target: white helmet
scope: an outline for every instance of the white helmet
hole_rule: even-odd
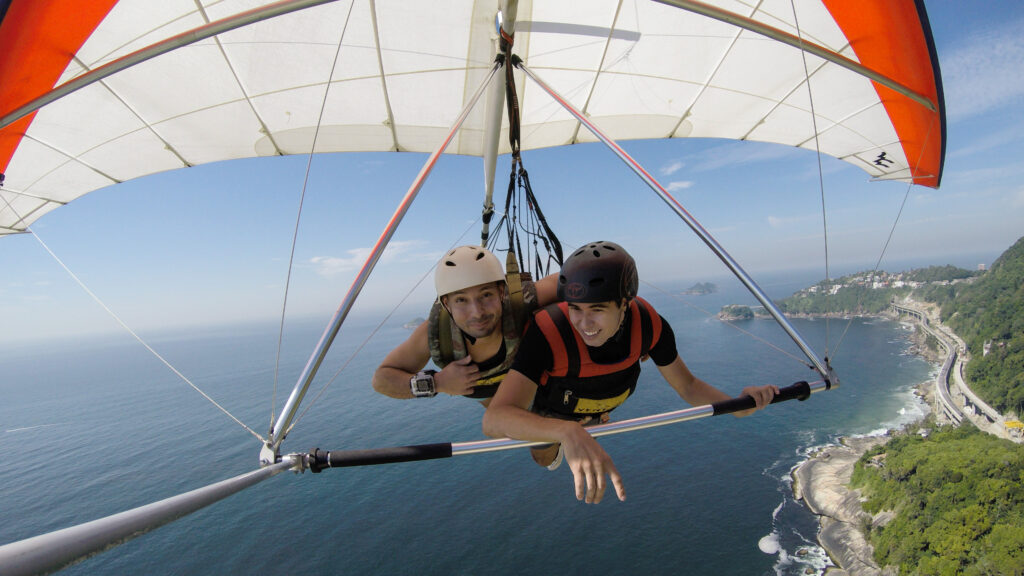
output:
[[[446,254],[439,262],[435,271],[435,285],[438,297],[473,286],[493,282],[505,282],[504,270],[497,257],[487,249],[472,245],[458,246]]]

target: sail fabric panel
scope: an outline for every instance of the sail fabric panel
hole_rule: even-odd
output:
[[[945,134],[940,74],[929,33],[923,2],[892,3],[885,0],[873,0],[854,4],[838,0],[828,0],[826,4],[830,12],[847,33],[853,48],[861,62],[885,75],[900,78],[903,83],[928,97],[938,108],[938,113],[930,114],[904,97],[883,86],[876,85],[879,97],[901,138],[902,147],[909,161],[908,165],[915,174],[914,182],[935,188],[939,185],[944,155]]]
[[[5,108],[13,103],[24,102],[48,90],[67,67],[75,54],[116,0],[99,0],[81,5],[77,0],[56,0],[48,2],[11,2],[0,27],[0,102]],[[10,160],[24,132],[31,122],[31,117],[26,117],[10,130],[0,131],[0,173]]]
[[[5,173],[5,197],[23,193],[25,201],[0,205],[0,232],[20,231],[49,209],[97,188],[160,171],[235,158],[316,152],[377,151],[432,152],[492,66],[499,41],[494,25],[499,0],[440,0],[433,2],[340,0],[222,32],[145,61],[67,95],[0,130],[0,172]],[[614,139],[699,137],[745,139],[815,149],[850,162],[877,178],[900,178],[935,186],[941,171],[944,132],[940,82],[922,7],[913,0],[856,2],[807,1],[770,0],[757,3],[717,0],[707,3],[830,49],[907,85],[936,103],[934,111],[839,65],[738,26],[651,0],[519,1],[513,53]],[[63,83],[138,50],[215,22],[277,3],[266,0],[104,0],[79,20],[77,3],[13,0],[2,25],[0,48],[12,46],[6,31],[16,25],[23,29],[13,52],[0,50],[0,117]],[[524,150],[595,141],[594,137],[542,90],[516,71]],[[486,110],[481,103],[470,114],[447,152],[481,156],[486,146]],[[36,5],[75,7],[75,18],[28,18],[22,15]],[[503,116],[498,152],[508,153],[507,119]],[[50,65],[31,69],[9,54],[34,62],[37,55]],[[23,79],[16,93],[7,78]]]
[[[161,40],[184,33],[206,23],[207,19],[197,10],[195,4],[186,0],[163,0],[159,2],[146,2],[117,0],[107,16],[96,28],[76,54],[76,58],[91,68],[96,68]],[[70,80],[73,76],[70,71],[61,77],[61,83]]]

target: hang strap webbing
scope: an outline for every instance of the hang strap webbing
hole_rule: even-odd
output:
[[[504,53],[506,80],[506,98],[509,127],[508,134],[512,161],[504,214],[498,226],[505,225],[509,254],[515,254],[527,274],[533,268],[533,277],[538,279],[550,272],[552,260],[559,268],[563,261],[563,250],[560,242],[544,216],[533,190],[521,156],[520,110],[513,73],[514,63],[520,59],[511,54],[511,41],[503,38],[502,46]],[[529,238],[525,255],[520,236],[520,229]],[[525,201],[525,215],[520,215],[520,207]],[[541,243],[547,259],[541,257]]]

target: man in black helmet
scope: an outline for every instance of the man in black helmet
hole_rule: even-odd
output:
[[[672,328],[644,299],[637,297],[638,277],[634,260],[620,245],[603,241],[585,245],[566,259],[558,279],[557,299],[563,301],[538,311],[524,336],[511,367],[484,415],[483,432],[491,436],[553,443],[533,450],[534,460],[552,470],[565,458],[573,473],[577,499],[600,503],[606,488],[605,476],[609,476],[620,500],[626,499],[622,479],[609,456],[583,426],[607,421],[609,412],[623,403],[634,390],[640,373],[640,362],[650,356],[667,382],[691,405],[706,405],[731,398],[692,374],[677,353]],[[755,399],[756,409],[735,413],[740,417],[768,405],[779,389],[775,385],[745,387],[741,393]]]

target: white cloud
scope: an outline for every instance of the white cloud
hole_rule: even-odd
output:
[[[916,203],[923,204],[928,204],[933,203],[936,199],[934,194],[929,192],[921,192],[913,195],[913,199]]]
[[[965,35],[969,43],[955,48],[940,57],[947,114],[950,119],[961,119],[981,114],[1017,102],[1024,96],[1024,75],[1014,72],[1020,69],[1019,63],[1024,59],[1024,37],[1019,33],[1023,22],[1019,19],[994,28]]]
[[[668,184],[665,188],[670,192],[688,189],[693,186],[693,181],[675,181]]]
[[[22,296],[21,300],[25,302],[49,302],[53,300],[50,296],[43,294],[30,294]]]
[[[788,227],[794,227],[801,226],[809,222],[821,219],[819,215],[809,215],[787,216],[783,217],[771,215],[767,217],[767,221],[770,227],[776,229]]]
[[[661,170],[661,174],[664,176],[668,176],[673,174],[682,168],[684,165],[683,161],[676,160],[663,167]]]
[[[347,255],[343,257],[331,256],[317,256],[310,258],[307,264],[316,274],[326,277],[331,277],[340,274],[359,270],[372,252],[372,247],[361,247],[345,251]],[[387,246],[381,256],[380,263],[434,262],[440,257],[440,253],[416,251],[416,248],[428,244],[422,240],[415,240],[411,241],[394,241]]]
[[[347,258],[317,256],[310,259],[308,263],[318,275],[329,277],[353,270],[360,266],[365,260],[365,255],[361,248],[348,251],[351,256]]]
[[[691,171],[714,171],[746,164],[769,161],[773,162],[782,159],[793,157],[800,153],[797,149],[792,147],[773,145],[752,146],[745,142],[737,142],[710,147],[695,156]]]

